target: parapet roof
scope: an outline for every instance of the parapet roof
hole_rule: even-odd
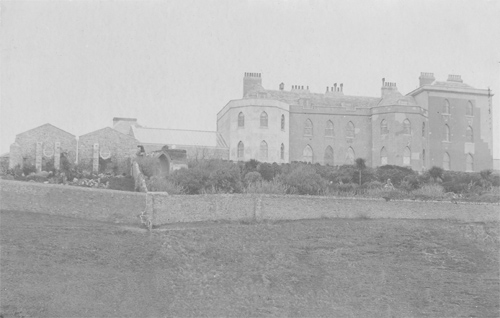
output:
[[[261,92],[264,92],[268,94],[268,98],[277,99],[292,105],[299,104],[299,99],[309,99],[311,103],[317,106],[336,107],[341,107],[345,103],[349,104],[353,107],[362,108],[360,107],[370,108],[378,105],[382,98],[373,97],[355,96],[343,95],[343,93],[335,92],[323,94],[315,93],[311,93],[306,90],[289,91],[273,90],[265,90]]]

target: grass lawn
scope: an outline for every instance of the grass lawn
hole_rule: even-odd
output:
[[[210,317],[218,316],[357,317],[496,317],[500,316],[499,243],[500,232],[498,223],[461,223],[452,221],[343,219],[250,224],[230,223],[190,225],[165,228],[149,233],[138,228],[49,215],[4,211],[0,214],[1,246],[1,312],[4,317]]]

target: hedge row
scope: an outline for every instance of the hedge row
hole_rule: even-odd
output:
[[[189,169],[178,170],[166,177],[150,175],[147,188],[153,191],[166,191],[173,194],[181,193],[186,194],[219,193],[273,193],[319,195],[338,194],[344,193],[354,195],[365,194],[376,189],[392,189],[403,193],[418,190],[426,186],[438,184],[443,193],[453,193],[463,195],[470,194],[479,195],[496,190],[500,185],[500,176],[487,170],[477,173],[471,173],[448,171],[435,167],[427,171],[418,173],[409,168],[390,165],[373,168],[365,167],[363,159],[356,159],[356,165],[347,165],[336,167],[296,162],[288,164],[263,163],[253,160],[246,162],[234,162],[219,160],[206,160],[190,162]]]

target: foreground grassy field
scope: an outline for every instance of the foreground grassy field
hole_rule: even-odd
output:
[[[5,317],[201,317],[225,316],[354,317],[496,317],[500,316],[499,246],[499,223],[478,223],[470,224],[442,221],[345,219],[253,224],[203,224],[195,226],[168,228],[149,233],[137,228],[48,215],[1,211],[1,314]]]

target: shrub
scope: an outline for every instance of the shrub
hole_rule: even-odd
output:
[[[26,176],[27,176],[32,173],[36,173],[36,166],[30,163],[25,163],[22,168],[22,173]]]
[[[432,168],[428,170],[429,175],[435,180],[439,179],[443,179],[443,175],[444,171],[443,169],[439,167],[433,166]]]
[[[253,159],[249,160],[250,161],[245,162],[244,169],[244,174],[249,173],[247,172],[257,171],[257,166],[258,168],[259,162],[257,160]]]
[[[218,192],[227,193],[241,193],[243,189],[243,185],[241,180],[241,176],[238,166],[229,163],[226,167],[222,167],[214,170],[210,172],[208,185],[213,189],[214,189]]]
[[[411,194],[412,195],[414,199],[425,200],[437,200],[446,198],[445,193],[444,187],[442,185],[438,184],[426,184],[420,188],[412,191]]]
[[[196,165],[189,169],[179,169],[172,174],[167,178],[183,188],[187,194],[214,193],[238,193],[243,191],[243,184],[241,180],[241,175],[239,166],[233,163],[221,160],[217,160],[203,160],[196,163]]]
[[[209,177],[209,172],[202,170],[193,168],[191,169],[182,169],[174,171],[169,177],[169,179],[180,186],[184,189],[186,194],[200,194],[202,190],[206,187],[207,181]]]
[[[269,181],[273,180],[275,176],[275,171],[272,165],[268,163],[260,163],[257,168],[257,170],[260,174],[264,180]]]
[[[363,184],[362,187],[368,189],[376,189],[383,188],[384,186],[384,184],[378,181],[371,181]]]
[[[325,190],[326,186],[326,181],[318,174],[316,172],[314,168],[308,165],[299,166],[289,174],[283,176],[282,181],[285,185],[289,187],[288,192],[293,193],[315,195],[319,194]]]
[[[184,193],[184,189],[180,186],[165,177],[161,176],[154,176],[145,181],[146,182],[148,191],[157,192],[166,192],[173,195],[176,194],[182,194]]]
[[[148,177],[153,177],[151,176],[157,175],[161,168],[160,163],[158,159],[152,156],[137,156],[136,160],[143,174]]]
[[[402,190],[410,192],[411,191],[420,188],[420,184],[418,176],[414,174],[412,174],[404,177],[403,181],[400,183],[400,187]]]
[[[247,173],[244,178],[244,181],[247,186],[260,181],[262,180],[261,174],[260,173],[256,171],[252,171]]]
[[[56,170],[54,164],[54,159],[52,158],[45,160],[45,158],[44,157],[42,164],[42,170],[44,171],[51,172],[55,174]]]
[[[377,178],[379,182],[386,183],[387,179],[391,179],[392,184],[397,187],[402,182],[405,177],[409,175],[416,174],[413,170],[409,168],[391,165],[385,165],[377,168],[376,173]]]

